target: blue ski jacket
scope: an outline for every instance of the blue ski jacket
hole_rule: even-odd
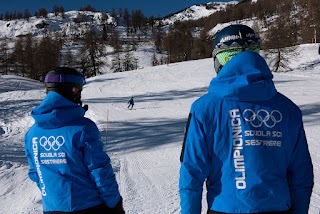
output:
[[[89,208],[104,203],[112,209],[120,200],[120,195],[114,173],[108,156],[103,150],[100,133],[95,123],[89,119],[84,117],[85,111],[82,107],[72,102],[55,92],[49,92],[40,105],[33,109],[31,114],[35,121],[35,123],[25,135],[25,148],[26,154],[30,168],[28,174],[30,179],[36,183],[40,190],[42,195],[43,210],[47,212],[56,211],[70,212]]]
[[[200,214],[204,181],[206,185],[208,210],[226,213],[250,213],[292,210],[294,214],[307,214],[313,186],[313,168],[302,121],[302,114],[299,108],[289,99],[277,91],[272,80],[273,76],[264,59],[257,53],[246,51],[238,54],[230,60],[210,83],[208,93],[199,98],[192,104],[188,121],[180,159],[181,163],[179,183],[181,214]]]

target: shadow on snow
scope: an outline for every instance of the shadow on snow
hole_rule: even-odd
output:
[[[310,125],[315,125],[319,126],[320,124],[319,120],[320,118],[320,103],[309,103],[311,104],[299,105],[300,110],[301,109],[304,120],[304,123]]]
[[[118,152],[120,151],[126,153],[137,151],[152,149],[158,146],[161,146],[167,144],[177,143],[177,142],[182,144],[184,133],[184,129],[187,119],[172,119],[168,118],[158,119],[153,119],[143,118],[138,121],[128,122],[111,122],[109,125],[110,127],[107,133],[105,131],[101,132],[102,138],[104,142],[107,152]]]
[[[133,96],[136,103],[150,102],[157,101],[157,102],[162,101],[166,101],[178,99],[198,98],[199,97],[207,92],[207,87],[204,87],[200,88],[196,88],[188,90],[172,90],[164,92],[154,93],[148,93],[140,95]],[[128,99],[132,96],[126,96],[124,97],[110,97],[91,99],[83,99],[84,103],[115,103],[127,103]]]

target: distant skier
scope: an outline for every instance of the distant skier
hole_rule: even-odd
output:
[[[124,214],[121,196],[118,189],[118,185],[108,156],[103,150],[100,133],[95,123],[84,116],[87,106],[81,107],[81,93],[85,80],[83,74],[74,69],[65,67],[58,67],[48,73],[45,78],[46,96],[39,106],[35,107],[30,115],[35,119],[35,123],[28,131],[25,136],[25,146],[26,154],[30,168],[28,174],[29,178],[36,183],[41,192],[43,209],[44,214],[72,213],[83,214]]]
[[[129,106],[128,104],[128,109],[132,110],[132,109],[134,105],[134,101],[132,96],[131,98],[128,102]]]

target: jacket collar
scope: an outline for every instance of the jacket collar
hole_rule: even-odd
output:
[[[43,100],[39,106],[35,107],[31,113],[31,116],[35,119],[35,123],[40,127],[45,128],[54,128],[61,127],[71,121],[77,119],[75,118],[84,117],[85,111],[81,106],[74,103],[65,98],[57,93],[52,91],[48,93],[44,100]]]
[[[209,93],[213,93],[219,96],[227,98],[232,100],[247,101],[262,101],[270,99],[277,93],[274,84],[272,80],[273,76],[265,60],[257,53],[249,51],[245,51],[240,53],[235,56],[221,69],[216,78],[211,81],[209,88]]]

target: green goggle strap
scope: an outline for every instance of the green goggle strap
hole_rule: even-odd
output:
[[[257,47],[252,47],[248,48],[238,48],[223,50],[219,51],[216,55],[216,57],[221,65],[224,66],[227,62],[231,60],[231,58],[241,52],[246,51],[252,51],[258,53],[260,52],[260,49]]]

